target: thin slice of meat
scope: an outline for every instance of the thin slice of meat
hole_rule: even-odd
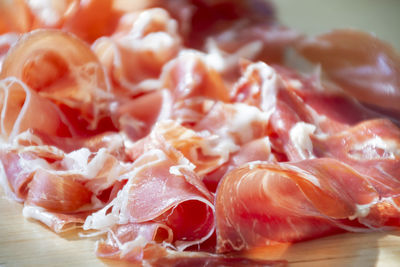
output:
[[[214,231],[214,207],[212,203],[212,196],[205,187],[201,180],[192,170],[193,166],[177,151],[165,144],[161,149],[153,149],[141,155],[133,164],[133,171],[123,176],[128,180],[116,198],[101,210],[89,216],[85,224],[84,229],[110,230],[115,225],[133,224],[140,228],[140,224],[155,222],[162,224],[172,230],[172,244],[180,249],[201,243],[208,239]],[[125,252],[145,246],[148,242],[136,242]],[[119,246],[119,251],[123,250],[124,246]]]
[[[0,134],[3,139],[8,139],[12,140],[16,135],[29,129],[41,131],[49,135],[66,136],[71,136],[71,127],[67,120],[58,107],[49,100],[42,97],[39,94],[32,90],[25,84],[19,80],[13,77],[0,80],[0,124],[1,130]]]
[[[127,148],[127,152],[131,159],[135,160],[144,153],[152,150],[153,149],[160,149],[166,145],[180,153],[193,165],[195,173],[202,178],[209,173],[211,173],[229,160],[230,154],[237,151],[238,147],[229,140],[224,140],[215,135],[208,133],[201,134],[183,126],[172,120],[167,120],[157,123],[154,127],[151,133],[146,137],[136,142]]]
[[[370,182],[382,197],[390,197],[400,193],[400,129],[387,119],[378,119],[374,120],[368,120],[358,124],[346,130],[330,136],[320,137],[313,137],[313,149],[315,154],[319,157],[332,157],[350,165],[359,172],[369,177]]]
[[[376,191],[367,178],[357,172],[349,166],[336,160],[322,158],[294,163],[250,163],[228,173],[219,185],[216,196],[217,240],[217,248],[219,252],[247,249],[256,246],[264,246],[281,242],[294,242],[317,237],[337,232],[341,229],[350,230],[340,222],[350,219],[362,219],[369,214],[369,209],[362,210],[362,207],[392,206],[387,209],[393,211],[393,205],[380,198],[380,194]],[[374,218],[377,227],[384,227],[387,221],[380,219],[384,217],[389,218],[394,214],[387,214],[382,210],[381,215]]]
[[[219,167],[215,170],[207,174],[203,179],[204,183],[211,192],[216,192],[217,187],[220,181],[224,176],[227,173],[235,168],[240,166],[246,163],[256,161],[275,162],[276,158],[271,150],[271,145],[270,141],[268,137],[263,137],[249,142],[241,146],[239,150],[231,154],[228,161]]]
[[[229,102],[229,92],[221,76],[213,66],[211,61],[207,58],[205,54],[188,50],[183,50],[178,56],[178,57],[167,64],[162,71],[160,78],[164,88],[170,89],[175,100],[180,100],[195,97],[204,97],[225,102]]]
[[[157,79],[164,64],[176,56],[181,46],[181,39],[177,31],[176,21],[172,19],[165,10],[158,8],[154,8],[125,14],[120,20],[117,28],[111,37],[102,37],[95,42],[92,47],[102,63],[106,68],[109,74],[116,86],[128,91],[131,94],[136,95],[148,90],[145,83],[149,79]]]
[[[42,223],[48,227],[56,233],[60,233],[68,231],[82,227],[83,224],[86,218],[92,211],[86,211],[71,213],[60,213],[47,211],[46,209],[37,206],[33,206],[25,205],[23,209],[23,216],[29,219],[33,219]]]
[[[172,100],[171,93],[167,90],[159,90],[152,92],[130,99],[124,99],[119,105],[116,112],[115,111],[116,120],[118,120],[119,128],[122,131],[132,140],[137,140],[146,136],[152,129],[155,124],[159,121],[170,119],[172,111]]]
[[[30,13],[29,9],[24,0],[12,0],[8,1],[0,1],[0,34],[8,33],[13,32],[18,33],[22,33],[26,32],[30,30],[32,25],[32,17]]]
[[[298,45],[297,50],[304,56],[312,62],[321,64],[324,70],[333,81],[337,83],[347,92],[361,101],[386,109],[400,111],[399,101],[400,103],[400,56],[390,45],[370,34],[354,30],[346,29],[348,30],[337,30],[306,40]]]
[[[30,0],[26,0],[25,2],[28,9],[32,17],[32,22],[31,28],[27,32],[34,29],[43,28],[57,28],[61,27],[65,19],[65,17],[72,13],[76,12],[79,6],[79,0],[48,0],[44,1]]]
[[[83,177],[75,176],[69,176],[63,177],[40,169],[35,172],[29,186],[29,192],[26,201],[27,204],[37,206],[44,208],[48,211],[55,212],[73,212],[87,204],[91,203],[92,192],[84,186],[83,181],[84,181]]]
[[[67,0],[69,3],[68,9],[65,10],[62,26],[61,28],[66,31],[73,33],[81,39],[89,43],[93,42],[100,37],[111,35],[115,30],[122,14],[114,8],[114,0],[89,0],[85,1]],[[57,0],[52,2],[62,2]]]
[[[95,55],[85,43],[69,33],[53,30],[37,30],[23,35],[16,45],[11,48],[4,60],[0,77],[5,78],[11,76],[18,78],[41,96],[50,99],[58,105],[64,105],[68,107],[79,111],[79,116],[87,121],[87,128],[94,128],[98,123],[108,112],[108,101],[111,99],[110,88],[102,66]],[[74,125],[77,129],[80,126]]]
[[[269,118],[269,114],[260,110],[259,108],[241,103],[228,104],[221,102],[217,102],[202,119],[193,126],[193,129],[200,132],[207,131],[220,137],[221,142],[230,142],[235,145],[241,145],[256,139],[266,136],[267,132],[267,127]]]

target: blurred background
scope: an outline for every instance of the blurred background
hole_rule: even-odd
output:
[[[350,27],[374,33],[378,37],[391,43],[397,50],[400,54],[400,0],[300,0],[274,0],[277,7],[278,16],[282,23],[300,31],[312,35],[328,31],[335,28],[346,28]]]

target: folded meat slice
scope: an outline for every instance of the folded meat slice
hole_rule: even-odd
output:
[[[83,118],[82,123],[86,121],[87,127],[92,129],[96,126],[101,118],[108,114],[108,102],[111,98],[110,89],[106,76],[101,65],[96,56],[85,43],[69,33],[55,30],[38,30],[23,35],[16,45],[11,48],[4,60],[0,77],[4,78],[13,76],[25,83],[42,97],[49,99],[58,105],[67,107],[79,111],[79,117]]]
[[[26,84],[15,78],[12,77],[0,80],[0,124],[1,130],[0,134],[3,139],[13,139],[16,135],[29,129],[38,130],[50,135],[65,136],[71,135],[71,127],[66,118],[57,106],[49,100],[40,96],[38,93],[30,89]]]
[[[297,48],[300,53],[312,62],[321,64],[323,69],[330,78],[339,85],[347,92],[361,101],[376,106],[397,111],[400,111],[399,103],[400,99],[400,56],[390,45],[370,34],[348,29],[346,30],[336,30],[304,41],[299,44]]]
[[[165,120],[171,118],[172,108],[172,100],[171,93],[165,89],[151,92],[131,99],[129,98],[122,100],[117,109],[115,116],[118,121],[119,129],[128,135],[131,140],[137,140],[146,136],[152,129],[155,124],[159,121]]]
[[[167,64],[162,71],[160,79],[164,88],[170,89],[175,100],[181,100],[196,97],[203,97],[218,100],[225,102],[229,101],[229,92],[219,72],[217,71],[211,58],[207,58],[207,55],[189,50],[183,50],[178,56]]]
[[[91,203],[91,199],[92,193],[89,189],[85,187],[83,177],[75,176],[72,175],[63,177],[53,173],[39,169],[34,174],[32,180],[29,185],[29,192],[26,200],[26,204],[42,207],[49,211],[58,212],[73,212],[85,205]]]
[[[387,119],[377,119],[375,120],[368,120],[358,124],[346,130],[330,136],[320,137],[313,137],[313,141],[314,153],[319,157],[332,157],[350,165],[359,172],[367,176],[374,188],[380,193],[382,197],[389,197],[393,196],[394,192],[400,193],[400,128]]]
[[[202,178],[209,173],[214,171],[228,161],[231,153],[235,152],[240,148],[231,141],[222,139],[219,136],[211,134],[207,132],[199,133],[183,126],[172,120],[168,120],[157,123],[154,127],[151,133],[146,137],[136,142],[127,148],[127,152],[131,159],[135,160],[144,153],[153,149],[158,149],[168,145],[171,150],[175,150],[177,154],[180,153],[192,164],[197,175]]]
[[[170,17],[166,11],[160,8],[155,8],[125,14],[119,21],[118,26],[113,34],[109,37],[103,37],[99,39],[93,44],[92,48],[106,68],[109,74],[116,86],[128,91],[131,94],[137,95],[137,94],[154,89],[152,80],[157,79],[160,74],[163,65],[177,55],[181,45],[181,39],[178,34],[176,21]]]
[[[344,230],[357,230],[370,227],[368,223],[363,225],[364,217],[368,217],[368,221],[377,229],[381,229],[387,226],[394,226],[395,221],[399,227],[399,220],[391,220],[400,216],[399,210],[395,204],[383,198],[381,194],[376,191],[369,178],[359,173],[349,166],[337,160],[326,158],[321,158],[293,163],[265,163],[259,162],[249,163],[232,171],[226,175],[219,185],[216,196],[217,242],[217,248],[219,252],[247,249],[257,246],[265,246],[276,243],[285,242],[294,242],[314,238]],[[349,227],[356,218],[359,225],[355,227]]]
[[[157,235],[157,228],[167,229],[168,244],[180,249],[199,244],[209,238],[214,231],[214,211],[213,198],[200,179],[193,171],[193,166],[178,152],[166,145],[160,149],[154,148],[144,153],[134,161],[132,171],[121,177],[121,179],[127,179],[127,182],[115,198],[104,208],[88,217],[85,223],[84,229],[94,229],[114,232],[124,225],[138,229],[138,235],[131,234],[129,238],[130,245],[122,245],[129,241],[124,239],[125,232],[122,236],[112,235],[120,241],[106,241],[106,243],[112,242],[118,249],[122,256],[143,248],[147,245],[156,242],[163,235]],[[152,223],[157,223],[157,227],[153,228],[152,233],[148,235],[140,234]]]

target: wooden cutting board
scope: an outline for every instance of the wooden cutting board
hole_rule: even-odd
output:
[[[52,232],[45,226],[39,223],[25,219],[22,215],[22,205],[4,198],[4,193],[0,192],[1,197],[0,202],[0,266],[111,266],[128,266],[128,264],[114,261],[107,261],[96,258],[94,251],[95,239],[82,239],[74,233],[58,235]],[[364,267],[375,266],[400,266],[400,231],[399,232],[360,234],[343,234],[297,244],[290,246],[284,246],[267,249],[261,249],[255,250],[248,254],[253,257],[269,259],[285,259],[289,261],[290,265],[295,267],[310,266],[360,266]]]

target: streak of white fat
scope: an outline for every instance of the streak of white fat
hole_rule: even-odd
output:
[[[166,32],[170,33],[177,34],[178,25],[176,21],[170,18],[168,14],[164,9],[158,8],[148,9],[143,11],[139,13],[139,15],[133,24],[130,33],[133,37],[138,38],[142,37],[145,31],[147,26],[151,23],[152,20],[156,20],[160,22],[164,22],[166,26]]]
[[[51,228],[54,222],[54,217],[47,213],[44,208],[33,206],[31,206],[25,205],[22,212],[24,217],[27,218],[32,218],[39,221],[43,223]]]
[[[204,142],[201,147],[203,154],[207,156],[219,156],[220,158],[218,162],[218,164],[222,164],[228,161],[229,159],[229,155],[239,150],[240,146],[236,145],[233,140],[229,138],[218,137],[214,139],[206,140],[209,142]]]
[[[133,87],[133,90],[135,93],[150,92],[158,90],[161,88],[162,88],[162,84],[160,80],[158,79],[146,79],[142,81],[141,81]]]
[[[162,95],[162,102],[161,109],[158,116],[157,121],[161,121],[166,120],[171,118],[172,107],[173,103],[172,97],[170,91],[166,89],[164,89],[161,91]]]
[[[195,165],[188,161],[188,163],[186,164],[184,164],[172,166],[169,169],[169,173],[178,176],[185,176],[181,173],[181,169],[185,169],[189,171],[193,171],[194,170],[196,166]]]
[[[385,202],[389,203],[396,209],[400,212],[400,207],[393,201],[393,197],[385,197],[381,199],[381,202]]]
[[[3,188],[4,192],[8,198],[14,199],[19,202],[21,202],[24,200],[19,198],[13,193],[13,192],[8,181],[4,166],[1,160],[0,162],[0,186]]]
[[[160,52],[162,51],[167,52],[175,46],[177,45],[177,39],[169,34],[165,32],[155,32],[147,35],[139,40],[131,38],[128,36],[124,38],[124,43],[126,42],[131,47],[135,50],[140,51],[149,51]]]
[[[130,252],[135,248],[139,247],[140,248],[144,248],[147,244],[150,241],[141,235],[138,235],[134,240],[126,242],[122,244],[120,242],[117,238],[118,237],[114,236],[115,240],[119,243],[117,243],[120,250],[120,258],[122,258]]]
[[[13,147],[18,147],[21,142],[29,142],[29,144],[37,146],[42,146],[44,145],[43,142],[38,136],[34,135],[30,129],[27,130],[15,136],[11,143]]]
[[[24,83],[13,77],[11,77],[6,80],[10,81],[10,87],[12,83],[18,83],[23,90],[25,94],[25,99],[22,107],[16,120],[15,120],[13,128],[10,134],[9,133],[9,138],[11,139],[19,133],[21,120],[23,119],[24,115],[27,111],[31,97],[31,93],[29,89]],[[9,96],[9,91],[7,87],[6,93],[7,91],[7,96],[6,100]],[[2,109],[7,108],[5,105]],[[6,112],[2,112],[3,115]],[[3,122],[3,117],[2,120]]]
[[[120,192],[119,191],[116,198],[115,198],[109,203],[104,207],[96,212],[95,212],[88,216],[87,217],[84,223],[82,228],[85,230],[105,230],[118,223],[119,218],[118,213],[118,209],[120,208],[120,204],[121,200],[118,198],[120,194]],[[111,207],[112,211],[110,213],[106,214],[107,212]]]
[[[255,122],[260,122],[264,124],[268,124],[269,115],[255,107],[246,104],[240,103],[236,103],[232,105],[235,110],[233,117],[227,120],[227,125],[219,129],[218,132],[220,134],[224,137],[225,136],[230,136],[230,133],[234,133],[238,134],[242,143],[248,142],[253,139],[254,135],[252,125]]]
[[[267,161],[255,160],[257,161],[253,161],[246,163],[246,167],[247,165],[250,171],[251,170],[255,169],[258,165],[265,164],[266,162]]]
[[[316,186],[319,187],[321,186],[319,180],[311,174],[302,169],[292,165],[284,163],[281,163],[281,166],[288,169],[296,172],[304,179],[310,182]]]
[[[191,93],[191,89],[195,87],[199,82],[199,78],[195,71],[194,71],[196,59],[201,57],[198,56],[199,53],[188,50],[189,51],[183,51],[179,53],[178,59],[180,58],[184,58],[185,60],[185,72],[184,76],[182,80],[183,81],[178,84],[178,91],[183,93],[183,97]]]
[[[26,1],[32,12],[47,26],[54,26],[59,22],[60,18],[60,14],[57,13],[54,6],[53,7],[54,2],[51,0],[28,0]]]
[[[313,120],[314,124],[318,126],[322,124],[320,123],[326,122],[328,118],[324,115],[320,114],[314,110],[314,109],[307,105],[305,105],[305,109],[306,108],[308,112],[311,116]],[[323,137],[326,136],[322,133],[318,133],[318,135],[322,135],[319,137]]]
[[[362,143],[358,143],[353,146],[352,153],[350,153],[351,157],[361,160],[370,159],[370,160],[375,159],[395,159],[400,157],[400,144],[398,141],[391,139],[384,139],[379,136],[375,135],[374,137],[369,139]],[[376,149],[381,149],[384,151],[382,155],[377,152]],[[359,151],[361,153],[354,153],[355,151]]]
[[[120,211],[119,214],[119,219],[118,223],[120,224],[129,223],[129,218],[128,209],[129,193],[130,189],[135,185],[135,179],[137,178],[137,174],[144,169],[154,166],[167,159],[167,155],[161,150],[157,149],[153,149],[148,151],[143,154],[136,160],[134,164],[140,162],[147,157],[151,156],[155,157],[155,159],[135,168],[130,172],[123,175],[119,178],[128,178],[128,180],[124,187],[120,190],[116,198],[120,200],[120,206],[114,206],[112,212],[116,212]]]
[[[181,173],[180,169],[185,169],[189,171],[195,171],[193,170],[197,167],[194,164],[189,161],[186,157],[183,156],[179,158],[178,165],[172,166],[169,168],[169,172],[174,175],[183,176],[185,176]]]
[[[206,47],[207,53],[205,57],[205,60],[209,66],[213,67],[216,70],[220,72],[225,71],[231,69],[238,64],[238,60],[241,58],[253,59],[260,52],[262,48],[262,41],[254,41],[246,44],[240,48],[232,54],[228,54],[220,50],[217,45],[213,38],[208,38],[206,43]]]
[[[261,62],[257,62],[250,65],[246,68],[244,75],[240,78],[235,87],[240,87],[241,84],[246,84],[253,74],[254,73],[258,73],[259,77],[261,78],[261,82],[260,87],[256,92],[260,91],[261,95],[261,102],[260,106],[262,110],[266,112],[270,115],[273,111],[276,103],[276,98],[277,92],[279,87],[282,82],[279,75],[276,73],[274,69],[265,63]]]
[[[355,204],[355,213],[347,218],[349,218],[349,220],[354,220],[354,219],[366,217],[369,213],[370,212],[370,208],[379,202],[381,202],[382,201],[377,198],[367,204]]]
[[[314,158],[313,152],[313,146],[312,142],[310,138],[310,135],[314,133],[316,129],[316,126],[314,125],[303,122],[298,122],[290,129],[289,133],[290,139],[302,159],[305,159]]]
[[[290,79],[292,80],[287,81],[287,84],[294,88],[298,90],[302,88],[303,86],[303,85],[300,81],[295,79]]]
[[[5,124],[6,116],[6,112],[8,103],[9,91],[8,87],[3,79],[0,84],[0,89],[4,95],[3,94],[4,99],[3,100],[1,113],[0,122],[0,126],[1,134],[2,138],[3,136],[5,137],[7,133],[6,132]]]
[[[23,170],[19,173],[21,174],[28,173],[28,174],[36,171],[40,169],[48,170],[52,169],[50,165],[46,160],[39,158],[34,159],[30,159],[28,160],[22,157],[20,157],[19,162],[20,168]]]

